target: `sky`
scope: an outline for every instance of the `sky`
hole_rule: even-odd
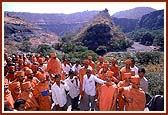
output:
[[[106,7],[109,11],[110,15],[112,15],[117,12],[125,10],[128,10],[137,7],[149,7],[153,8],[157,10],[164,9],[166,8],[166,2],[3,2],[3,10],[5,11],[22,12],[39,13],[60,13],[69,14],[77,12],[90,11],[96,10],[99,11],[104,10]]]

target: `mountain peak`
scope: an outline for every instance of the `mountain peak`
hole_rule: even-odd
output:
[[[135,19],[140,19],[142,16],[151,12],[155,11],[157,10],[150,7],[137,7],[129,10],[127,10],[118,12],[113,15],[113,17],[120,18]]]
[[[119,44],[121,41],[125,43],[126,43],[127,41],[130,46],[130,43],[125,35],[119,28],[115,27],[115,26],[109,14],[107,9],[106,9],[102,11],[101,11],[91,20],[83,27],[79,33],[72,38],[72,41],[75,42],[80,42],[84,44],[84,46],[88,47],[89,50],[92,50],[96,52],[101,49],[103,48],[105,50],[110,51],[115,50],[119,50],[121,49],[123,50],[129,46],[121,46]],[[117,47],[116,45],[117,43]],[[120,46],[120,49],[119,48]]]

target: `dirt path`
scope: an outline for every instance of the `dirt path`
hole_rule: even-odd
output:
[[[141,52],[141,51],[145,52],[149,52],[153,50],[154,49],[150,46],[146,46],[138,43],[139,42],[134,42],[134,45],[133,43],[132,48],[127,48],[130,49],[135,50],[137,52]]]

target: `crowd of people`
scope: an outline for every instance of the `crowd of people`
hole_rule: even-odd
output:
[[[146,101],[146,95],[148,91],[148,81],[145,77],[145,69],[136,67],[134,59],[125,59],[125,66],[121,68],[116,64],[117,60],[113,56],[110,61],[105,60],[102,56],[99,56],[97,62],[92,61],[92,56],[88,56],[88,58],[82,61],[84,63],[80,63],[80,61],[76,61],[73,65],[69,59],[65,59],[62,61],[58,58],[56,53],[51,53],[50,56],[43,57],[39,54],[28,56],[25,54],[20,55],[14,54],[12,56],[4,55],[4,110],[7,111],[67,111],[69,104],[71,107],[71,111],[144,111],[148,103]]]

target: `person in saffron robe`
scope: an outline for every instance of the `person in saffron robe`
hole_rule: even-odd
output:
[[[34,87],[39,83],[39,80],[35,77],[34,76],[33,71],[31,69],[27,69],[25,72],[25,74],[27,77],[25,81],[30,81],[31,85],[34,91]]]
[[[8,68],[8,72],[6,76],[4,77],[6,78],[10,81],[8,82],[11,82],[15,80],[14,74],[15,72],[15,66],[9,66]]]
[[[39,70],[38,65],[33,64],[31,67],[32,71],[33,71],[34,77],[37,77],[35,78],[40,79],[38,77],[40,73],[41,75],[41,72]]]
[[[103,64],[103,68],[100,69],[98,73],[98,77],[103,80],[105,80],[106,72],[110,70],[109,66],[109,62],[104,62]]]
[[[106,74],[106,72],[110,70],[109,67],[109,62],[105,62],[104,61],[103,66],[99,71],[98,74],[98,78],[103,79],[101,80],[105,80]],[[96,84],[96,94],[95,98],[98,98],[101,84]]]
[[[26,111],[38,111],[39,109],[39,105],[36,100],[32,92],[32,87],[30,81],[26,81],[28,82],[24,82],[22,85],[23,90],[22,88],[23,91],[22,91],[20,99],[22,99],[26,100],[26,105],[25,103],[26,109]]]
[[[130,68],[131,64],[131,60],[129,59],[128,58],[125,62],[125,66],[120,69],[120,77],[119,77],[122,82],[124,79],[124,73],[129,73],[130,72],[131,74],[131,69]]]
[[[103,69],[103,66],[104,58],[101,56],[100,55],[98,59],[99,61],[97,63],[97,74],[102,67]]]
[[[56,53],[51,53],[50,56],[51,57],[48,61],[47,66],[47,70],[46,70],[50,75],[52,74],[56,75],[54,74],[61,74],[62,71],[61,62],[56,56],[57,56]]]
[[[131,77],[131,73],[124,73],[124,80],[119,82],[117,85],[119,89],[123,89],[121,88],[126,87],[130,85],[132,83],[130,81]],[[124,110],[124,106],[125,102],[122,97],[122,91],[124,90],[119,90],[118,97],[118,109],[119,111],[123,111]]]
[[[123,99],[124,99],[126,103],[125,110],[128,111],[144,111],[146,103],[146,100],[145,93],[140,87],[140,77],[137,75],[133,76],[131,76],[131,82],[132,84],[130,86],[126,87],[124,87],[123,94]]]
[[[14,102],[13,98],[11,94],[11,92],[8,88],[9,82],[7,81],[9,80],[5,78],[4,81],[4,102],[9,108],[9,109],[13,110],[14,108]]]
[[[116,102],[118,90],[116,84],[113,82],[111,80],[113,76],[112,72],[108,71],[110,72],[107,72],[106,80],[109,84],[108,86],[104,84],[100,87],[99,100],[99,110],[102,111],[115,111],[116,109]]]
[[[42,111],[51,111],[51,102],[52,104],[51,99],[50,94],[51,96],[51,94],[49,90],[49,85],[47,80],[46,82],[46,79],[45,74],[41,74],[43,73],[39,74],[39,79],[40,81],[37,86],[35,86],[33,93],[35,97],[36,98],[38,103],[40,107],[39,110]]]
[[[117,61],[113,56],[111,60],[112,65],[110,66],[110,70],[114,72],[114,77],[118,79],[119,79],[119,66],[117,65],[116,64]]]
[[[92,60],[92,56],[88,56],[89,64],[92,68],[94,71],[95,67],[95,64]]]
[[[12,96],[14,100],[14,101],[20,98],[21,94],[21,89],[20,82],[13,82],[9,84],[9,89],[11,92]]]
[[[16,70],[15,75],[16,80],[14,81],[20,82],[21,90],[22,88],[22,83],[25,82],[25,76],[24,71],[17,71]]]

